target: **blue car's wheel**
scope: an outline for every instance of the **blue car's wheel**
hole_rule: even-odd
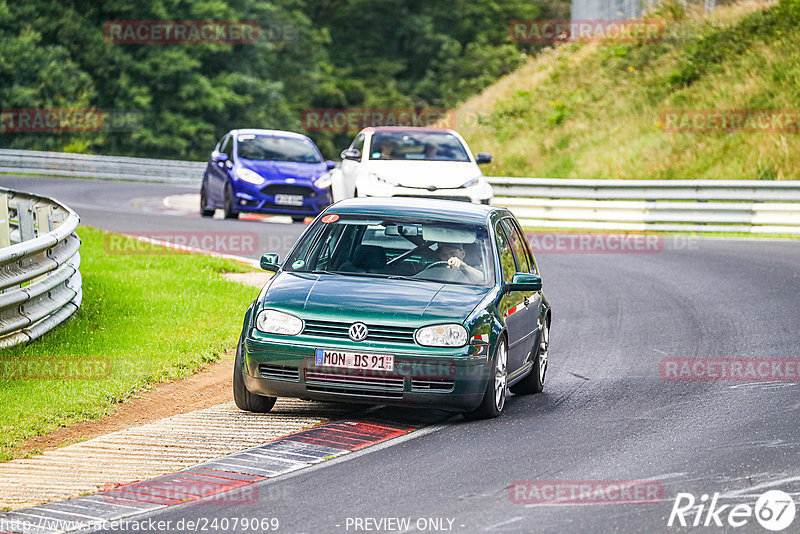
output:
[[[234,205],[234,201],[232,188],[230,183],[227,183],[225,187],[224,200],[224,215],[226,219],[235,219],[239,217],[239,212],[235,209]]]
[[[211,217],[215,214],[215,209],[208,207],[208,203],[206,191],[204,186],[202,185],[200,195],[200,213],[202,217]]]

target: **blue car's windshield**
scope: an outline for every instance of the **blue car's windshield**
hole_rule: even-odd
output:
[[[494,271],[487,231],[483,226],[393,218],[389,220],[334,215],[325,217],[311,228],[285,264],[285,270],[299,272],[321,272],[345,275],[391,278],[396,277],[459,284],[486,286],[494,285]]]
[[[238,136],[238,157],[253,160],[280,161],[302,163],[321,163],[322,159],[319,152],[311,141],[307,139],[282,137],[248,134],[243,134]]]

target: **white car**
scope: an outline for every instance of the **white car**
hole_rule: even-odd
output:
[[[357,135],[349,148],[343,151],[341,169],[332,175],[332,190],[334,201],[355,197],[369,197],[418,196],[489,204],[493,196],[492,189],[477,165],[492,162],[492,155],[479,152],[475,158],[463,138],[453,130],[435,128],[371,127],[363,130]]]

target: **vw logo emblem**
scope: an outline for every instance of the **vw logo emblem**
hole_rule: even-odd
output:
[[[362,341],[366,338],[368,334],[368,328],[364,323],[358,322],[352,324],[349,329],[348,333],[351,340],[356,341]]]

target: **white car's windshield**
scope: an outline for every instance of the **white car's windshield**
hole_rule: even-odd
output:
[[[331,222],[320,222],[307,234],[285,264],[285,270],[299,272],[321,272],[360,276],[409,278],[447,283],[488,286],[494,283],[494,272],[490,246],[486,229],[482,226],[403,219],[379,220],[373,218],[343,217]]]
[[[468,154],[460,140],[452,134],[447,132],[401,131],[397,132],[376,132],[372,137],[369,159],[374,160],[406,160],[466,162],[470,161]]]

